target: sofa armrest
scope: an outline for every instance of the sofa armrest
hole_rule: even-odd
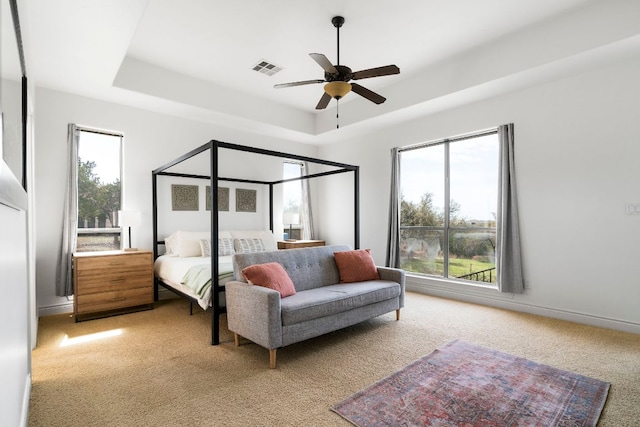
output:
[[[281,318],[280,295],[278,291],[237,281],[230,281],[225,284],[225,297],[226,301],[228,329],[268,349],[275,349],[282,346],[282,323]]]
[[[400,308],[404,307],[405,285],[405,271],[401,269],[386,267],[377,266],[378,273],[381,280],[393,281],[400,284],[401,289],[400,298]]]

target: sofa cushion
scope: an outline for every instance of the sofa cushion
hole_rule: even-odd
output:
[[[294,295],[281,301],[282,326],[290,325],[347,311],[356,307],[363,306],[398,297],[401,291],[400,285],[395,282],[379,280],[344,284],[330,285],[298,292]]]
[[[339,272],[334,257],[334,252],[351,250],[349,246],[343,245],[337,246],[324,246],[256,253],[234,254],[233,259],[233,264],[235,279],[239,281],[246,281],[241,273],[244,268],[251,265],[272,262],[278,262],[284,267],[294,284],[297,292],[318,287],[338,284],[340,280]]]
[[[279,263],[273,262],[271,263],[259,264],[246,267],[242,272],[248,282],[254,285],[265,287],[278,291],[283,299],[296,293],[293,283],[284,269]]]
[[[369,249],[362,249],[358,250],[334,252],[335,261],[339,271],[341,283],[348,283],[379,279],[378,271]]]

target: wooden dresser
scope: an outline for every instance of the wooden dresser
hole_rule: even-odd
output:
[[[153,308],[154,299],[153,290],[154,279],[153,266],[153,253],[149,251],[99,251],[97,252],[78,252],[73,254],[74,312],[76,322],[111,315]]]
[[[293,241],[277,241],[278,249],[289,249],[309,247],[320,246],[325,246],[325,240],[297,240]]]

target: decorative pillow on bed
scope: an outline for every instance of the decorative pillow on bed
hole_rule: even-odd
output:
[[[201,255],[203,257],[210,257],[211,255],[211,243],[209,239],[200,239]]]
[[[218,250],[219,256],[226,256],[235,254],[233,239],[231,238],[219,238],[218,241]]]
[[[240,238],[238,239],[234,239],[234,244],[236,253],[249,253],[264,252],[265,248],[261,239],[253,238]]]
[[[269,288],[278,291],[282,298],[296,294],[296,291],[294,285],[287,273],[282,266],[282,265],[276,262],[269,263],[252,265],[241,270],[244,276],[250,284]]]
[[[233,255],[235,252],[233,245],[233,239],[229,238],[218,238],[218,256],[226,256]],[[211,249],[211,244],[209,239],[200,239],[201,252],[203,257],[210,257],[212,252]]]
[[[362,249],[357,250],[338,252],[334,252],[334,257],[339,271],[341,283],[348,283],[379,279],[379,275],[374,261],[370,253],[370,249]]]

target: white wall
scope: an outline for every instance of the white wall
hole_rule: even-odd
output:
[[[62,207],[65,189],[67,144],[67,123],[75,123],[84,126],[124,132],[124,149],[123,208],[142,211],[143,226],[132,229],[133,247],[152,249],[152,194],[151,171],[212,139],[314,157],[318,154],[314,146],[276,140],[249,133],[154,113],[41,88],[37,88],[35,141],[35,163],[37,167],[35,179],[37,210],[36,214],[37,234],[36,256],[37,260],[37,305],[41,314],[50,314],[69,311],[71,306],[67,298],[55,296],[56,262],[59,250],[62,219]],[[234,162],[222,162],[221,174],[227,171],[234,177],[238,176],[239,169],[244,168],[254,178],[271,175],[274,162],[254,157],[254,160],[245,160],[240,167]],[[280,177],[283,171],[279,162],[274,173]],[[245,224],[232,223],[233,228],[246,228]],[[281,227],[278,220],[274,220],[274,226]],[[240,188],[253,188],[248,184]]]
[[[28,261],[26,195],[4,161],[0,158],[0,242],[0,268],[2,272],[0,279],[0,292],[12,300],[0,312],[0,335],[2,342],[0,349],[0,412],[2,412],[2,422],[12,426],[25,425],[31,386],[31,335],[30,324],[31,304],[28,276]],[[16,191],[20,200],[24,200],[24,206],[16,205],[14,200],[6,195]]]
[[[640,119],[640,59],[616,63],[561,79],[420,118],[350,142],[320,147],[320,156],[339,153],[338,161],[361,165],[361,247],[371,248],[377,263],[384,263],[386,249],[391,148],[451,136],[513,122],[515,126],[515,155],[525,274],[527,289],[523,295],[504,295],[494,291],[409,278],[409,287],[431,293],[626,330],[640,332],[640,292],[636,262],[640,257],[640,216],[625,215],[626,203],[640,204]],[[340,214],[327,210],[322,220],[334,223],[340,222]],[[331,240],[331,229],[327,229],[327,238]]]

